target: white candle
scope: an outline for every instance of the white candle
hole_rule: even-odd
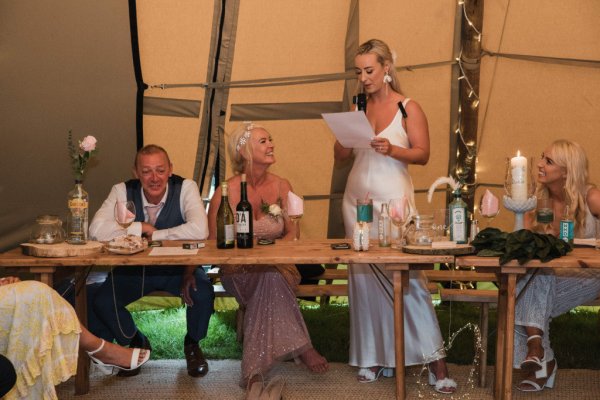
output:
[[[512,181],[511,182],[511,196],[513,200],[520,201],[526,201],[528,197],[527,184],[527,158],[520,155],[520,151],[518,151],[517,156],[513,157],[510,164]]]

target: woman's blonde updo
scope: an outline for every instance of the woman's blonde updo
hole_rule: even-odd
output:
[[[355,56],[369,54],[375,54],[379,63],[383,66],[389,68],[388,74],[391,78],[390,86],[395,92],[401,93],[400,87],[395,68],[395,56],[386,43],[378,39],[372,39],[360,45],[355,55]]]
[[[245,121],[234,130],[230,136],[228,144],[228,151],[234,174],[238,175],[246,171],[251,169],[252,159],[252,151],[253,149],[251,139],[252,130],[260,128],[265,129],[261,126],[248,121]]]

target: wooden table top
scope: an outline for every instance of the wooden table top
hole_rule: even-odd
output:
[[[206,247],[198,249],[196,255],[156,256],[150,256],[150,248],[134,255],[122,255],[110,253],[104,251],[94,254],[72,257],[48,258],[28,256],[23,254],[20,248],[13,249],[0,255],[0,267],[39,267],[113,265],[172,265],[215,264],[261,264],[360,263],[399,264],[419,264],[447,262],[454,262],[454,255],[418,255],[404,253],[396,249],[373,246],[366,252],[357,252],[351,249],[347,250],[332,250],[330,244],[345,241],[343,240],[322,239],[324,240],[277,241],[274,245],[256,245],[251,249],[217,249],[214,240],[205,241]],[[180,247],[184,241],[164,241],[163,246]]]
[[[542,262],[538,260],[532,260],[523,265],[519,265],[518,260],[512,260],[502,266],[502,268],[562,268],[566,269],[575,268],[585,268],[600,269],[600,251],[596,250],[592,247],[577,247],[565,256],[551,260],[547,262]],[[499,267],[499,257],[479,257],[475,255],[467,256],[456,256],[456,266],[471,266],[497,268]]]

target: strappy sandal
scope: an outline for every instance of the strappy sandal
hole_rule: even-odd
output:
[[[133,370],[143,365],[149,360],[150,356],[150,350],[144,350],[145,354],[141,361],[139,360],[139,356],[142,349],[134,348],[132,354],[129,368],[116,365],[112,364],[107,364],[98,359],[93,355],[99,352],[104,348],[106,342],[103,339],[100,346],[96,350],[92,351],[86,352],[90,358],[93,364],[97,366],[100,371],[106,375],[111,375],[115,367],[120,370],[129,371]]]
[[[520,365],[520,369],[527,372],[536,372],[536,378],[543,378],[547,377],[547,368],[546,366],[547,360],[545,360],[545,355],[541,359],[536,356],[527,356],[524,361]],[[542,340],[542,335],[532,335],[527,338],[527,345],[531,340],[538,339]]]
[[[536,392],[541,391],[545,388],[553,388],[554,386],[557,368],[557,362],[555,362],[554,368],[552,372],[545,382],[541,385],[534,381],[527,379],[523,380],[516,388],[520,391],[525,392]],[[523,388],[520,386],[524,384],[531,386],[531,388]],[[538,371],[536,373],[536,377],[538,380],[546,377],[537,377]],[[543,367],[546,369],[546,366]]]
[[[360,368],[358,372],[357,379],[360,383],[369,383],[374,382],[378,380],[380,376],[389,377],[393,377],[394,372],[393,368],[377,367],[372,367],[368,368]]]

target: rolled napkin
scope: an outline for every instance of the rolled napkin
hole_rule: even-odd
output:
[[[389,208],[388,212],[390,213],[390,217],[394,220],[398,221],[399,220],[404,221],[408,218],[410,213],[410,209],[408,206],[408,198],[405,196],[403,196],[399,205],[395,204]]]
[[[490,191],[486,188],[481,204],[481,215],[486,216],[497,216],[499,209],[499,201],[497,197]]]
[[[288,208],[288,212],[287,212],[289,216],[298,216],[303,215],[303,199],[295,194],[291,191],[289,191],[288,194],[287,204]]]

